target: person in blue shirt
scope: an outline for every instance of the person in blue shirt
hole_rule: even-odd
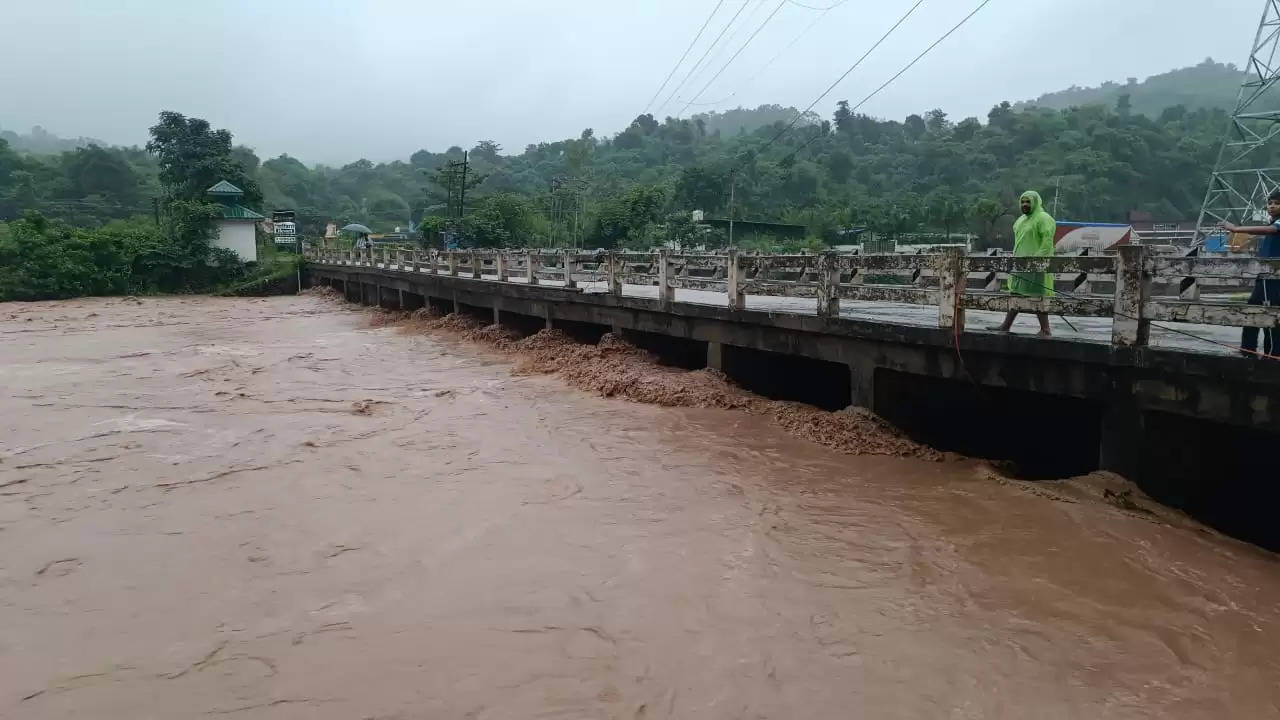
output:
[[[1271,192],[1267,201],[1267,208],[1272,224],[1255,226],[1242,226],[1224,222],[1219,226],[1228,232],[1260,236],[1256,254],[1260,258],[1280,258],[1280,188]],[[1248,303],[1254,305],[1280,305],[1280,278],[1269,278],[1257,277]],[[1242,332],[1241,347],[1250,354],[1256,353],[1258,346],[1258,327],[1245,327]],[[1276,336],[1271,328],[1263,328],[1263,353],[1267,355],[1278,354],[1280,337]]]

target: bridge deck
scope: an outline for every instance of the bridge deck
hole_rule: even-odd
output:
[[[1228,354],[1233,352],[1230,348],[1189,337],[1180,333],[1187,333],[1235,347],[1240,342],[1240,329],[1220,326],[1179,323],[1175,326],[1179,332],[1170,332],[1153,322],[1150,344],[1163,348],[1213,354]],[[935,307],[900,303],[844,301],[840,308],[840,318],[924,327],[937,327],[937,311]],[[1110,344],[1112,319],[1107,317],[1070,317],[1070,322],[1078,329],[1074,332],[1061,318],[1053,317],[1050,328],[1059,339]],[[816,302],[810,298],[746,295],[746,309],[799,314],[816,315]],[[724,307],[727,303],[726,294],[708,291],[675,289],[676,301]],[[966,332],[995,332],[989,329],[1003,321],[1003,313],[967,310]],[[622,293],[627,296],[657,298],[656,286],[625,285]],[[1033,316],[1022,314],[1015,324],[1015,333],[1034,333],[1038,328]],[[605,292],[604,283],[580,283],[585,292]],[[563,285],[555,281],[544,281],[540,284]]]
[[[1152,323],[1150,344],[1166,349],[1209,354],[1230,354],[1240,339],[1240,328],[1177,322],[1175,332],[1163,328],[1160,323]],[[937,327],[937,309],[933,306],[886,302],[846,301],[840,305],[840,318],[922,327]],[[1104,344],[1110,344],[1113,319],[1107,317],[1069,317],[1073,330],[1061,318],[1053,317],[1050,326],[1057,339]],[[806,315],[817,315],[816,301],[811,298],[755,295],[745,295],[745,308],[751,310]],[[728,306],[727,294],[720,292],[676,288],[674,301],[722,307]],[[967,310],[966,332],[988,332],[1002,321],[1003,313]],[[624,284],[623,296],[657,299],[657,286]],[[1034,318],[1024,313],[1015,324],[1015,333],[1032,333],[1037,329]],[[586,293],[607,293],[607,284],[603,282],[578,281],[577,285]],[[538,285],[548,287],[563,287],[563,281],[542,279]],[[526,279],[511,276],[506,282],[524,284]],[[408,269],[391,268],[392,272],[413,273]],[[482,275],[482,280],[497,280],[495,275]],[[387,269],[384,265],[378,264],[377,269]],[[1205,340],[1198,340],[1188,335],[1197,336]],[[425,268],[420,273],[429,274]]]

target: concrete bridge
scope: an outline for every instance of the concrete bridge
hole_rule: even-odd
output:
[[[615,331],[674,365],[719,368],[744,387],[771,397],[804,401],[833,410],[852,405],[868,407],[934,447],[1013,461],[1020,475],[1031,478],[1063,477],[1099,469],[1115,471],[1138,482],[1150,495],[1240,536],[1275,548],[1280,542],[1271,514],[1280,492],[1264,453],[1280,438],[1280,361],[1237,354],[1238,326],[1276,327],[1280,309],[1198,298],[1196,281],[1245,283],[1280,270],[1280,261],[1150,257],[1137,245],[1115,256],[1038,258],[978,257],[951,250],[935,255],[703,255],[668,253],[569,253],[557,251],[375,251],[373,256],[328,250],[313,251],[307,262],[311,284],[333,286],[351,300],[408,310],[430,305],[447,312],[464,312],[527,332],[554,326],[588,342]],[[1052,340],[974,330],[981,320],[993,324],[1008,310],[1043,311],[1069,318],[1076,331],[1057,319]],[[1060,293],[1048,299],[1011,296],[1000,289],[1009,272],[1051,271]],[[1161,286],[1178,295],[1162,297],[1152,293]]]

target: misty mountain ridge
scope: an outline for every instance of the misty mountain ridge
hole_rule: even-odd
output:
[[[1155,117],[1168,107],[1182,105],[1189,109],[1233,109],[1240,85],[1247,74],[1233,64],[1216,62],[1207,57],[1202,63],[1154,75],[1140,81],[1132,77],[1123,82],[1107,82],[1095,87],[1073,87],[1044,94],[1034,99],[1015,103],[1017,109],[1033,106],[1062,110],[1074,106],[1099,105],[1115,107],[1121,96],[1128,94],[1132,113]],[[779,122],[789,122],[799,110],[793,107],[774,104],[765,104],[754,108],[739,107],[721,111],[709,111],[690,116],[696,122],[701,120],[708,135],[719,134],[725,137],[752,133],[760,128]],[[0,135],[14,151],[36,154],[55,154],[94,144],[106,147],[110,144],[89,137],[63,138],[36,125],[26,135],[0,128]],[[803,125],[819,124],[824,118],[810,111],[802,120]]]
[[[91,137],[64,138],[49,132],[41,126],[36,125],[28,133],[22,134],[9,130],[0,129],[0,139],[6,140],[8,144],[14,151],[35,154],[55,154],[93,145],[105,146],[109,144]]]
[[[1230,110],[1234,108],[1241,84],[1248,74],[1232,64],[1219,63],[1208,57],[1202,63],[1154,75],[1140,81],[1134,76],[1123,82],[1106,82],[1096,87],[1075,87],[1044,94],[1035,99],[1017,103],[1016,108],[1034,106],[1058,110],[1089,105],[1116,106],[1122,96],[1129,95],[1131,112],[1156,118],[1165,108],[1181,105],[1192,111],[1201,108]]]

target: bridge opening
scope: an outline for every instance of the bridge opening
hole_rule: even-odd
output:
[[[603,335],[611,331],[610,326],[587,322],[566,320],[555,318],[552,322],[553,327],[560,330],[577,342],[589,344],[598,344]]]
[[[463,303],[459,302],[457,306],[459,314],[474,318],[482,322],[486,325],[491,324],[493,319],[493,311],[491,307],[485,307]]]
[[[1276,508],[1280,506],[1280,484],[1276,478],[1276,464],[1270,457],[1276,442],[1276,435],[1254,429],[1209,422],[1161,412],[1147,412],[1144,417],[1144,430],[1138,484],[1154,500],[1181,510],[1224,533],[1274,551],[1280,551],[1280,523],[1276,523]]]
[[[522,336],[532,335],[546,328],[545,318],[502,310],[499,314],[499,320],[500,324]]]
[[[691,370],[698,370],[707,366],[707,342],[640,331],[625,330],[622,335],[625,341],[654,355],[661,364]]]
[[[1084,474],[1098,469],[1102,407],[1084,400],[1002,388],[978,387],[969,382],[939,379],[879,368],[874,378],[875,411],[918,441],[942,450],[998,461],[998,468],[1013,477],[1029,480],[1058,479]]]
[[[376,286],[374,290],[377,305],[383,309],[392,310],[400,310],[400,296],[396,289],[380,286]]]
[[[412,311],[424,307],[425,299],[423,295],[409,292],[401,291],[400,302],[401,300],[401,308],[406,311]]]
[[[770,399],[802,402],[830,411],[840,410],[849,406],[851,395],[851,373],[848,365],[793,355],[726,345],[722,349],[722,370],[729,378],[742,387]]]
[[[453,312],[453,304],[452,300],[439,297],[426,296],[427,307],[436,313],[443,316]]]

